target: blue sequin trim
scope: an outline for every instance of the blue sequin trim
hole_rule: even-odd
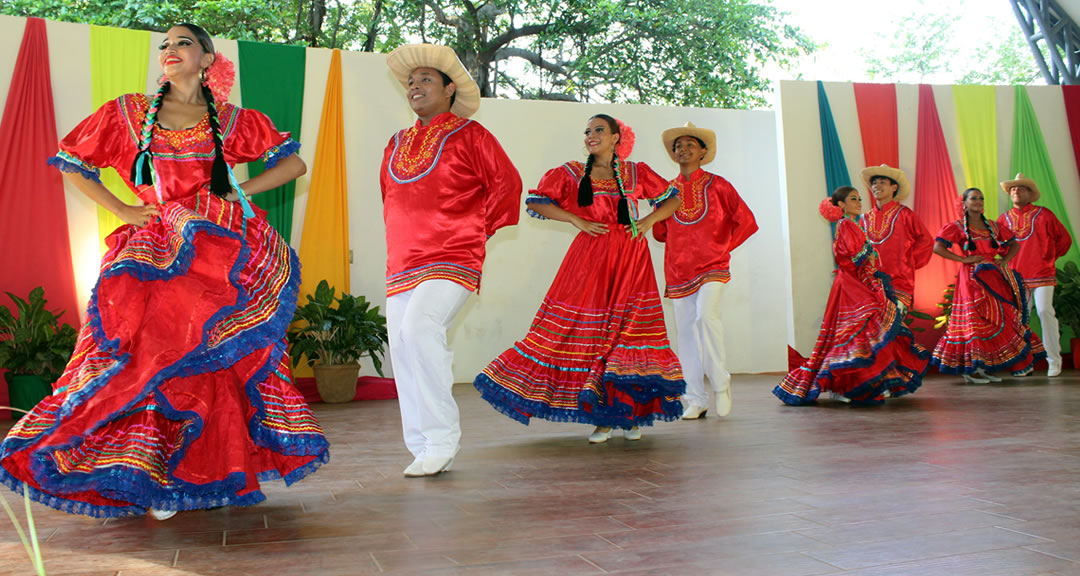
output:
[[[263,154],[262,158],[265,163],[265,168],[268,170],[274,168],[280,160],[298,152],[301,147],[300,143],[297,142],[290,137],[279,145],[272,147]]]

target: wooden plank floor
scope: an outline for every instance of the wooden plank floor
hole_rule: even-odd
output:
[[[310,478],[289,489],[275,482],[265,486],[270,500],[252,508],[183,513],[164,523],[142,518],[103,521],[69,515],[34,505],[49,576],[131,575],[404,574],[678,574],[895,576],[900,575],[1080,575],[1080,373],[1068,371],[1053,380],[1037,377],[984,386],[963,385],[950,378],[934,377],[916,394],[879,408],[857,408],[825,402],[817,407],[787,408],[768,393],[778,376],[736,376],[734,413],[726,419],[667,423],[646,430],[641,442],[627,442],[618,434],[605,445],[587,445],[587,426],[536,422],[527,428],[491,410],[469,385],[455,388],[463,416],[464,446],[451,472],[433,479],[405,479],[400,472],[411,460],[401,441],[396,401],[315,406],[333,445],[331,462]],[[4,522],[0,532],[0,574],[32,573],[13,529]],[[5,490],[7,501],[21,508],[21,499]]]

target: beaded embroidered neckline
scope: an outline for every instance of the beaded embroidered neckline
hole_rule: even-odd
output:
[[[1016,236],[1018,241],[1022,241],[1030,237],[1034,230],[1034,222],[1039,213],[1041,213],[1041,207],[1032,207],[1034,208],[1025,210],[1014,208],[1006,213],[1006,217],[1009,225]]]
[[[688,182],[680,178],[676,178],[673,184],[682,200],[680,208],[675,212],[674,217],[677,222],[688,225],[701,221],[708,212],[708,203],[707,190],[713,179],[712,175],[706,175]]]
[[[869,241],[875,244],[880,244],[889,239],[894,231],[895,223],[902,208],[899,202],[891,202],[882,209],[873,210],[867,213],[862,219],[865,224],[864,228]]]
[[[389,175],[398,183],[414,182],[424,177],[433,170],[439,159],[447,138],[469,124],[471,120],[453,115],[445,121],[424,126],[415,125],[396,134],[394,148],[388,166]]]

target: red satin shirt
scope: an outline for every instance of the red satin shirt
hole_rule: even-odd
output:
[[[1027,287],[1056,286],[1056,259],[1064,256],[1071,246],[1072,239],[1068,231],[1048,208],[1029,204],[1023,207],[1014,207],[999,217],[998,222],[1012,229],[1020,246],[1019,252],[1009,263],[1010,267],[1020,273]]]
[[[487,239],[499,229],[518,223],[522,185],[520,176],[496,138],[478,123],[447,112],[437,116],[425,127],[418,121],[413,127],[399,131],[390,140],[385,150],[380,174],[387,247],[387,296],[405,292],[430,279],[448,279],[472,291],[479,289]]]
[[[933,253],[934,241],[929,232],[912,210],[893,200],[884,206],[869,211],[862,216],[861,223],[869,241],[873,246],[879,257],[878,268],[890,276],[898,299],[908,307],[912,306],[915,283],[915,271],[928,263]]]
[[[666,298],[683,298],[696,293],[703,283],[714,281],[725,283],[730,280],[730,253],[759,229],[754,216],[732,185],[724,178],[699,169],[688,179],[681,174],[670,182],[682,200],[680,208],[668,219],[653,226],[653,235],[658,241],[666,243],[665,260]]]

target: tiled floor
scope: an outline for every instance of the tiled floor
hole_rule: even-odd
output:
[[[102,522],[33,506],[49,575],[179,575],[532,574],[678,574],[895,576],[900,575],[1080,575],[1080,373],[1070,371],[1051,381],[1036,377],[995,385],[971,386],[935,376],[916,394],[876,409],[829,404],[813,407],[785,408],[768,393],[777,376],[736,376],[734,413],[726,419],[659,424],[636,443],[617,435],[605,445],[587,445],[587,426],[535,422],[527,428],[491,410],[469,385],[456,388],[463,416],[464,446],[451,472],[432,479],[405,479],[400,472],[411,460],[401,441],[396,400],[315,407],[333,444],[331,463],[293,488],[268,484],[268,501],[253,508],[184,513],[166,522],[135,518]],[[0,519],[0,574],[31,574],[31,568],[13,529]],[[21,510],[21,499],[4,490],[6,499]]]

